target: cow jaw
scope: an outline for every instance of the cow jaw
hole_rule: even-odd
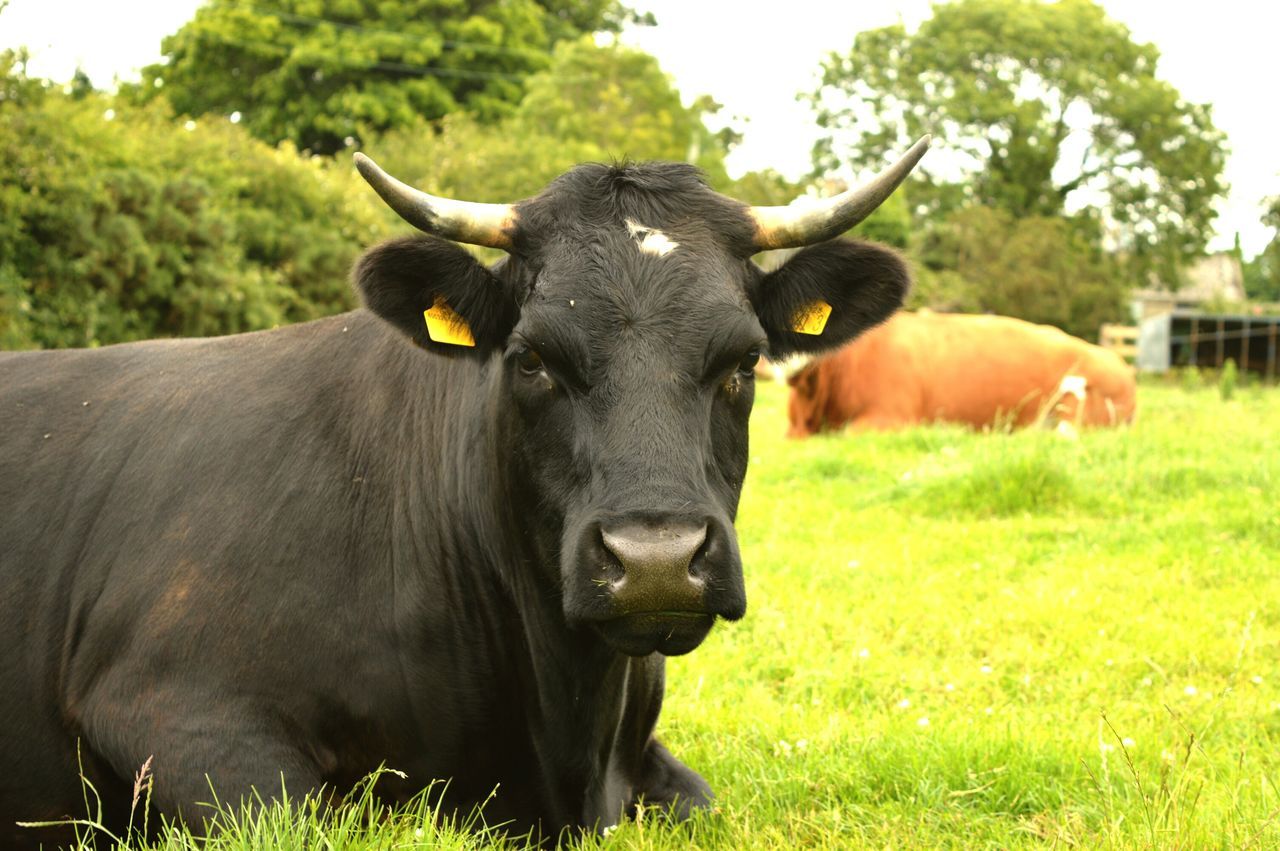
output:
[[[715,620],[715,615],[690,612],[643,612],[624,616],[597,624],[593,627],[612,648],[626,655],[640,657],[656,652],[666,656],[682,655],[696,649],[708,634]]]

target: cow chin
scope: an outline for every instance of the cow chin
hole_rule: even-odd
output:
[[[691,612],[638,612],[594,623],[593,627],[612,648],[623,654],[638,657],[657,652],[667,656],[676,656],[690,652],[701,644],[713,626],[715,616],[707,613]]]

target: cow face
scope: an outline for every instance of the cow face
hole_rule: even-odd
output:
[[[534,540],[569,626],[594,629],[610,646],[629,655],[686,653],[701,643],[717,616],[737,620],[746,610],[741,561],[732,524],[746,471],[755,361],[763,351],[777,357],[838,346],[900,307],[909,279],[897,255],[869,244],[839,240],[808,247],[779,269],[766,275],[749,258],[759,246],[759,225],[747,207],[708,190],[694,169],[670,163],[621,167],[583,166],[561,177],[542,194],[503,212],[500,242],[511,256],[487,269],[454,244],[429,236],[390,242],[364,255],[355,277],[367,305],[428,351],[483,359],[490,393],[498,394],[500,460],[527,511],[525,534]],[[463,348],[431,339],[422,312],[443,302],[464,319],[476,345]],[[818,335],[798,333],[795,318],[817,300],[832,307],[825,328]]]

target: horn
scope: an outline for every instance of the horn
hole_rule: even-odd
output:
[[[805,246],[834,238],[863,220],[885,201],[907,176],[928,149],[931,137],[927,134],[914,144],[902,158],[867,182],[830,199],[807,203],[801,198],[787,206],[749,207],[749,214],[757,226],[754,244],[756,251]]]
[[[358,152],[353,156],[357,170],[387,204],[407,222],[422,231],[459,242],[503,249],[511,248],[517,213],[512,205],[469,202],[434,196],[411,187],[384,172],[373,160]]]

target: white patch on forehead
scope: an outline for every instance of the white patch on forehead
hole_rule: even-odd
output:
[[[666,234],[661,231],[639,223],[631,219],[627,219],[625,223],[629,233],[637,241],[639,250],[646,253],[662,257],[679,247],[679,244],[670,239]]]

